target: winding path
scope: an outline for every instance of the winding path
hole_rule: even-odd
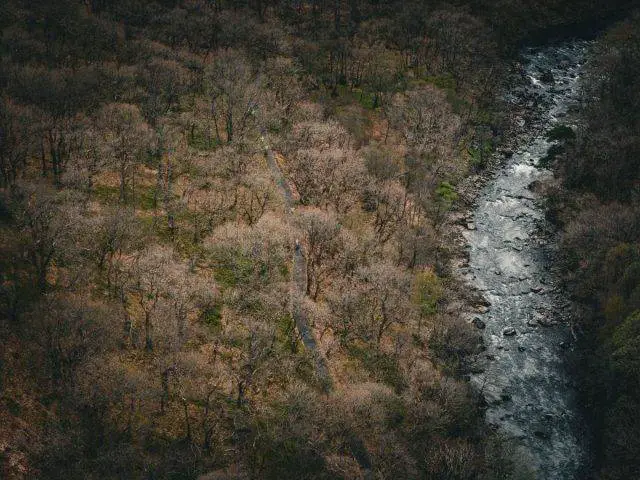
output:
[[[306,295],[307,276],[305,255],[302,244],[296,244],[293,257],[293,272],[290,290],[290,301],[291,313],[303,344],[312,354],[314,358],[317,376],[326,392],[331,391],[334,386],[324,357],[317,347],[317,343],[306,314],[302,307],[302,303]],[[296,203],[289,185],[286,181],[276,159],[273,151],[268,144],[263,133],[260,138],[262,142],[268,166],[284,202],[285,213],[291,220]]]

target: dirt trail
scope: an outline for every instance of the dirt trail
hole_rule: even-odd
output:
[[[307,316],[301,304],[305,300],[307,279],[306,262],[303,246],[297,243],[294,248],[293,262],[293,274],[290,288],[291,308],[291,313],[302,341],[305,346],[313,355],[315,361],[316,373],[325,391],[330,391],[334,386],[323,354],[319,351],[315,337],[308,321]],[[276,159],[275,155],[263,135],[261,138],[268,166],[284,202],[286,216],[293,222],[293,214],[296,203],[290,187],[286,181]]]

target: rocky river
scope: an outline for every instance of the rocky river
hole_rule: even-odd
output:
[[[576,41],[564,44],[528,50],[523,53],[522,84],[506,94],[505,99],[523,114],[515,119],[516,126],[510,147],[514,151],[504,153],[501,164],[476,197],[472,214],[466,219],[464,233],[470,260],[460,269],[468,284],[481,293],[485,300],[468,319],[482,332],[485,348],[470,380],[487,401],[486,421],[517,445],[518,457],[536,472],[536,478],[547,480],[580,478],[580,469],[586,465],[586,438],[576,403],[575,386],[566,368],[566,358],[573,341],[570,329],[571,306],[559,286],[554,261],[556,245],[552,226],[546,223],[542,201],[534,186],[551,178],[552,173],[538,164],[553,143],[547,140],[547,132],[556,125],[571,124],[571,110],[579,98],[579,81],[582,67],[588,56],[589,42]]]

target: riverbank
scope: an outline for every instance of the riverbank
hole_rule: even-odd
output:
[[[457,258],[454,266],[464,282],[476,292],[465,318],[482,332],[484,347],[471,368],[471,381],[486,406],[486,421],[504,435],[516,439],[528,461],[545,478],[576,478],[580,465],[584,463],[584,432],[580,432],[574,387],[565,367],[566,351],[572,347],[569,329],[569,305],[564,294],[558,287],[557,269],[551,264],[555,248],[552,228],[545,220],[541,198],[532,191],[534,184],[550,180],[551,174],[537,165],[552,144],[545,139],[548,130],[565,119],[577,94],[577,81],[587,46],[585,42],[577,42],[525,52],[524,79],[504,97],[513,108],[513,131],[509,133],[509,140],[493,158],[487,173],[468,180],[464,196],[468,208],[453,214],[451,220],[458,230],[457,244],[466,253]]]

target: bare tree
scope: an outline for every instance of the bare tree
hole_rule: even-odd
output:
[[[121,202],[127,203],[128,199],[127,192],[129,185],[131,187],[132,196],[135,200],[135,176],[137,165],[142,161],[144,156],[152,147],[155,137],[152,130],[144,121],[137,106],[126,104],[107,104],[99,113],[98,120],[103,136],[103,152],[113,163],[118,173],[120,181],[119,197]]]
[[[115,347],[115,339],[112,326],[114,315],[112,305],[87,300],[83,296],[61,292],[44,295],[28,317],[33,327],[31,332],[43,354],[43,365],[48,371],[49,377],[56,387],[66,387],[73,381],[75,373],[91,357]]]
[[[374,209],[374,229],[377,239],[380,244],[384,244],[388,242],[407,219],[409,208],[409,197],[405,189],[396,181],[391,180],[375,184],[369,198],[370,203]]]
[[[260,384],[268,382],[270,369],[275,367],[276,339],[276,324],[260,318],[252,318],[245,315],[235,318],[235,322],[229,323],[225,334],[238,346],[231,352],[232,358],[229,365],[236,387],[236,402],[239,407],[246,401],[247,393],[252,389],[257,390]]]
[[[398,94],[394,97],[390,112],[391,121],[400,131],[409,148],[418,155],[425,155],[442,158],[442,161],[448,160],[454,151],[456,135],[460,127],[460,120],[453,112],[444,92],[432,86],[425,86],[419,89],[409,91],[405,94]]]
[[[165,275],[167,266],[171,260],[172,252],[166,248],[157,247],[144,252],[142,256],[137,260],[134,266],[135,283],[131,284],[131,293],[135,296],[135,300],[142,311],[143,319],[144,340],[145,350],[153,350],[154,346],[154,323],[156,311],[167,279]]]
[[[181,346],[188,338],[187,329],[189,318],[199,318],[200,314],[212,304],[218,293],[217,288],[213,281],[191,271],[186,263],[173,261],[165,266],[163,291],[161,293],[163,300],[169,307],[169,313],[175,321],[177,344]]]
[[[400,268],[388,263],[376,263],[367,267],[361,267],[350,281],[341,283],[340,288],[331,295],[330,300],[335,316],[334,324],[337,332],[344,341],[355,338],[371,342],[379,349],[384,335],[395,325],[404,324],[410,321],[415,312],[410,302],[407,294],[410,290],[411,286],[410,276]]]
[[[0,173],[2,177],[2,185],[8,186],[14,183],[27,164],[29,154],[33,146],[32,138],[34,119],[31,109],[17,105],[9,99],[3,97],[0,101]]]
[[[245,134],[253,119],[258,106],[259,94],[258,84],[251,67],[242,54],[236,51],[230,49],[219,52],[205,70],[205,84],[211,100],[211,112],[218,140],[220,142],[219,120],[223,121],[227,144],[233,142],[236,138],[240,138]]]
[[[306,247],[305,251],[306,271],[307,275],[306,294],[316,300],[326,282],[328,282],[331,275],[345,273],[352,269],[354,260],[351,256],[353,252],[352,247],[352,240],[349,234],[344,231],[333,214],[316,209],[308,209],[300,213],[297,217],[296,222],[303,234],[303,239]]]
[[[347,149],[332,148],[324,150],[315,149],[301,149],[296,152],[288,169],[300,195],[301,203],[309,205],[310,204],[326,207],[331,204],[339,213],[344,213],[357,203],[368,180],[363,161],[354,151]]]
[[[125,207],[120,208],[105,209],[104,214],[94,218],[93,233],[92,239],[93,243],[94,258],[99,271],[105,271],[108,286],[110,287],[111,272],[114,266],[114,262],[129,250],[138,246],[141,235],[140,226],[134,217],[132,209]]]
[[[36,284],[41,291],[46,291],[48,284],[47,277],[50,271],[51,266],[57,256],[75,254],[67,250],[73,245],[74,231],[78,227],[80,220],[78,205],[67,201],[65,194],[54,190],[46,184],[36,184],[17,185],[12,191],[11,208],[19,226],[25,256],[34,269]]]

